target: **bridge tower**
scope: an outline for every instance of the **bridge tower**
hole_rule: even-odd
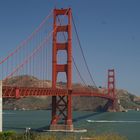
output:
[[[108,72],[108,94],[114,98],[114,100],[112,104],[112,109],[116,109],[116,96],[115,83],[115,70],[113,69],[109,69]]]
[[[57,76],[59,72],[63,72],[66,73],[67,87],[68,91],[68,95],[66,96],[53,96],[52,99],[52,118],[50,128],[52,130],[73,130],[72,117],[72,98],[71,94],[72,88],[72,36],[71,25],[72,15],[70,7],[69,9],[54,9],[54,21],[53,30],[54,28],[53,36],[53,40],[52,59],[52,88],[55,89],[56,89]],[[65,64],[58,64],[57,57],[57,52],[63,50],[63,51],[65,50],[67,54],[67,63]],[[64,42],[59,42],[58,40],[59,32],[63,32],[67,33],[68,39]],[[57,18],[61,15],[65,18],[67,18],[68,23],[66,25],[62,25],[57,23],[58,22]]]
[[[113,69],[109,69],[108,72],[108,94],[114,97],[115,97],[115,70]]]

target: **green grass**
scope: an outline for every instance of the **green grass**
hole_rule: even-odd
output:
[[[34,133],[25,133],[27,134],[23,133],[25,134],[21,133],[17,133],[13,131],[4,131],[6,132],[1,132],[0,135],[0,140],[78,140],[81,138],[74,136],[67,135],[65,136],[61,136],[61,137],[55,134],[52,134],[48,135],[50,134]],[[111,134],[108,133],[99,135],[88,136],[89,138],[93,138],[93,140],[127,140],[127,138],[119,135],[117,134]],[[86,137],[87,136],[82,136],[82,138]]]
[[[95,140],[127,140],[127,138],[123,136],[121,136],[117,134],[101,134],[103,135],[95,136]]]

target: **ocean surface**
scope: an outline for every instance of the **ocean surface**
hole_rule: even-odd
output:
[[[104,113],[85,111],[74,111],[73,113],[73,117],[74,127],[77,128],[83,129],[87,129],[86,133],[77,134],[83,136],[85,135],[105,133],[116,133],[125,136],[130,140],[140,140],[140,112],[138,111],[119,112],[113,113],[115,112],[104,112]],[[49,126],[51,118],[51,111],[45,110],[39,110],[35,111],[4,111],[3,114],[3,129],[6,130],[14,130],[19,132],[24,131],[25,131],[25,128],[29,127],[33,129],[34,130],[45,129]]]

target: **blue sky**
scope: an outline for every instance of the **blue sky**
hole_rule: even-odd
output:
[[[140,95],[140,35],[140,0],[0,0],[0,58],[5,56],[12,50],[35,29],[44,18],[55,6],[60,8],[65,7],[72,7],[72,10],[75,20],[84,52],[90,69],[95,81],[98,86],[105,86],[106,81],[107,77],[107,68],[114,68],[116,71],[116,87],[126,89],[135,94]]]

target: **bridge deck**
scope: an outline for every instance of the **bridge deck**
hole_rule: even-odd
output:
[[[68,96],[66,95],[71,94],[73,96],[92,96],[96,97],[105,98],[111,100],[115,99],[111,96],[107,94],[99,92],[98,90],[88,91],[77,90],[73,90],[69,93],[67,89],[58,89],[58,88],[56,89],[48,88],[26,87],[21,87],[7,86],[3,86],[2,89],[3,95],[2,93],[3,98],[17,98],[33,96]]]

